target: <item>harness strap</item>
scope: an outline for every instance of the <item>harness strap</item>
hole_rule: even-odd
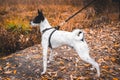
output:
[[[52,48],[51,41],[50,41],[53,33],[57,30],[56,29],[54,30],[53,30],[49,37],[49,46],[48,44],[49,48],[53,49]]]
[[[48,47],[52,49],[51,40],[52,34],[57,30],[57,26],[55,29],[55,30],[52,31],[49,37],[48,42],[49,43]],[[52,28],[47,28],[43,30],[42,33],[43,34],[47,31],[51,29],[54,29]]]
[[[51,28],[47,28],[43,30],[42,33],[42,34],[46,32],[48,30],[53,29]]]

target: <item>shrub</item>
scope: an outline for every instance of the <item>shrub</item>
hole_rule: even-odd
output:
[[[31,28],[30,30],[30,26],[28,22],[24,20],[17,18],[13,18],[15,19],[10,19],[6,20],[5,25],[7,30],[11,32],[15,32],[24,34],[28,34],[29,31],[30,33]]]
[[[8,55],[19,50],[24,49],[35,44],[40,43],[40,37],[41,35],[36,31],[38,30],[34,30],[37,28],[33,29],[30,29],[30,27],[27,21],[24,21],[20,19],[15,18],[17,19],[14,19],[6,20],[5,25],[6,25],[4,28],[4,25],[0,25],[0,57]]]

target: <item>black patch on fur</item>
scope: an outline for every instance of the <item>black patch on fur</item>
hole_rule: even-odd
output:
[[[82,38],[81,41],[84,41],[84,38]]]
[[[45,19],[43,15],[42,11],[39,11],[38,9],[38,15],[33,19],[33,23],[39,23]]]
[[[78,36],[83,32],[79,31]]]
[[[84,41],[84,35],[83,33],[83,39],[82,37],[81,41]],[[79,31],[78,36],[83,32]]]

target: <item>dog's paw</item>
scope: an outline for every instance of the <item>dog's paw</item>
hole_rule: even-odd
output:
[[[95,68],[95,66],[94,68],[93,66],[89,69],[93,71]]]
[[[48,65],[51,61],[49,60],[47,61]]]
[[[45,73],[44,70],[41,74],[42,75],[46,74]]]
[[[54,59],[49,59],[47,62],[48,64],[54,61]]]

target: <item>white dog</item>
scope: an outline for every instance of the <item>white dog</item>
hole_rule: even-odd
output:
[[[50,25],[48,21],[44,16],[41,10],[40,12],[38,9],[38,14],[31,23],[32,26],[40,26],[40,31],[42,35],[42,40],[41,42],[43,50],[43,72],[40,74],[45,74],[45,73],[47,69],[47,51],[49,46],[51,49],[51,51],[49,59],[50,61],[52,58],[52,49],[60,46],[65,44],[69,46],[74,48],[78,54],[81,59],[86,62],[91,64],[95,69],[96,67],[97,73],[98,78],[100,75],[100,71],[98,63],[94,61],[95,60],[91,58],[89,54],[89,49],[87,44],[84,38],[84,34],[82,30],[76,29],[71,32],[64,31],[58,30],[57,30]]]

